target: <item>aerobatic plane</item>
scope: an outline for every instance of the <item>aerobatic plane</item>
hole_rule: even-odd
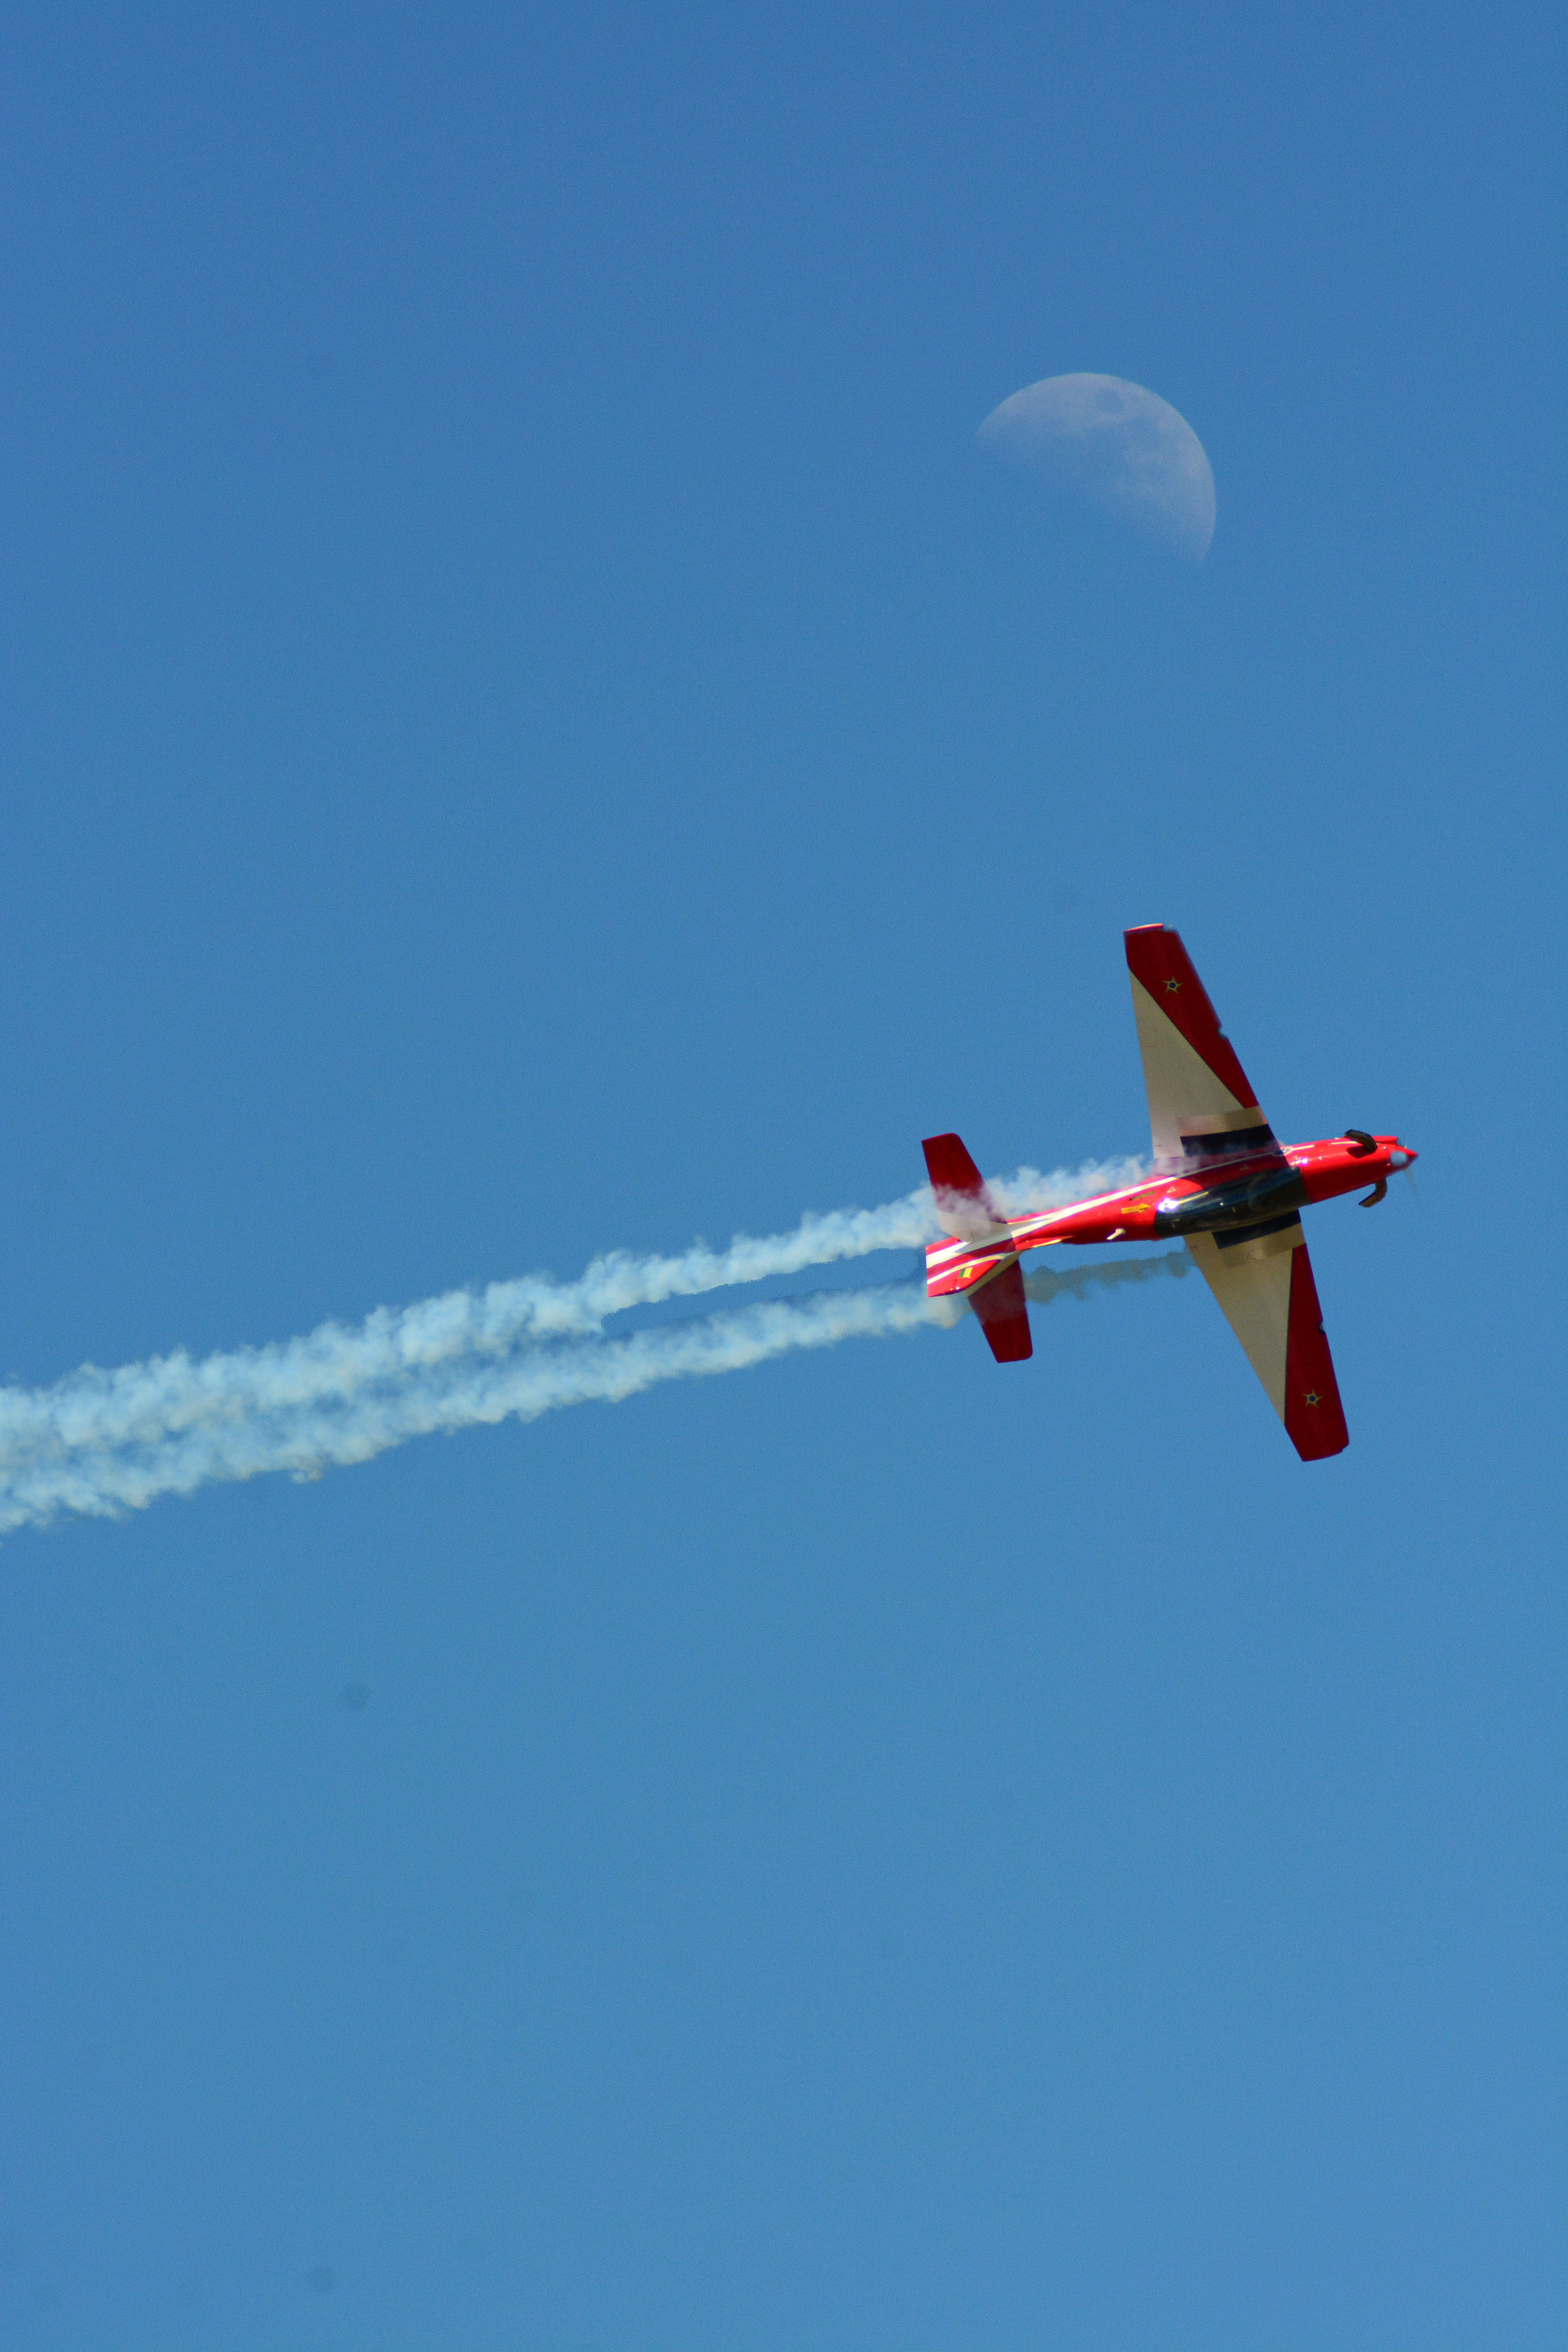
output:
[[[1020,1254],[1035,1247],[1181,1237],[1222,1308],[1302,1460],[1322,1459],[1346,1448],[1348,1433],[1300,1216],[1300,1208],[1373,1184],[1362,1206],[1383,1201],[1389,1174],[1408,1168],[1417,1155],[1395,1137],[1352,1129],[1336,1138],[1282,1148],[1278,1142],[1177,932],[1153,924],[1124,934],[1152,1132],[1153,1173],[1132,1186],[1058,1209],[1008,1219],[1000,1213],[966,1148],[955,1133],[929,1138],[922,1148],[946,1237],[926,1248],[928,1295],[963,1297],[973,1307],[998,1362],[1022,1361],[1033,1353]]]

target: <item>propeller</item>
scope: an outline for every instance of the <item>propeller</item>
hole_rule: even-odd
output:
[[[1365,1156],[1375,1152],[1378,1147],[1376,1139],[1365,1130],[1349,1129],[1344,1131],[1345,1139],[1351,1145],[1355,1156]],[[1378,1205],[1385,1199],[1387,1192],[1387,1179],[1385,1174],[1380,1176],[1371,1192],[1359,1204],[1367,1207]]]
[[[1376,1151],[1378,1139],[1363,1129],[1344,1129],[1344,1139],[1351,1146],[1354,1156],[1367,1156]],[[1387,1174],[1382,1174],[1375,1182],[1373,1191],[1362,1200],[1361,1205],[1367,1207],[1378,1205],[1385,1199],[1387,1192]],[[1415,1196],[1416,1190],[1411,1166],[1414,1153],[1402,1158],[1400,1165]]]

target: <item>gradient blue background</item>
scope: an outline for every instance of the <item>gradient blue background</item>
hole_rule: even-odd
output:
[[[1345,1457],[1304,1471],[1197,1281],[1037,1309],[1034,1364],[998,1373],[971,1326],[426,1444],[307,1486],[272,1479],[7,1542],[0,1560],[5,1758],[3,2313],[17,2347],[587,2347],[615,2352],[1529,2350],[1565,2340],[1562,1400],[1562,26],[1548,8],[1147,6],[6,9],[0,170],[3,1363],[13,1379],[279,1337],[448,1286],[893,1198],[920,1178],[919,1137],[954,1126],[994,1170],[1146,1148],[1121,929],[1178,924],[1281,1131],[1396,1129],[1421,1149],[1420,1197],[1320,1212],[1311,1242],[1353,1437]],[[1217,477],[1218,533],[1195,571],[985,465],[973,429],[1020,384],[1079,369],[1145,383],[1193,422]]]

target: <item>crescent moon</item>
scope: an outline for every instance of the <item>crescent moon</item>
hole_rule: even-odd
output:
[[[1038,474],[1168,545],[1193,562],[1200,562],[1208,550],[1216,520],[1213,471],[1199,438],[1177,410],[1145,387],[1105,374],[1074,373],[1042,380],[1014,394],[985,418],[976,436],[983,446]]]

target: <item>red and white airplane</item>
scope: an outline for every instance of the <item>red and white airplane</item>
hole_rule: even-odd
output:
[[[1394,1137],[1351,1130],[1342,1137],[1284,1148],[1277,1141],[1177,932],[1152,924],[1124,933],[1152,1132],[1154,1173],[1133,1186],[1068,1206],[1009,1219],[1000,1214],[963,1141],[954,1133],[927,1139],[922,1147],[940,1213],[951,1235],[926,1250],[928,1295],[968,1297],[998,1362],[1020,1361],[1033,1354],[1020,1253],[1038,1246],[1182,1237],[1214,1293],[1303,1461],[1343,1451],[1348,1433],[1299,1213],[1301,1208],[1373,1183],[1363,1206],[1384,1199],[1389,1174],[1407,1168],[1417,1155]]]

